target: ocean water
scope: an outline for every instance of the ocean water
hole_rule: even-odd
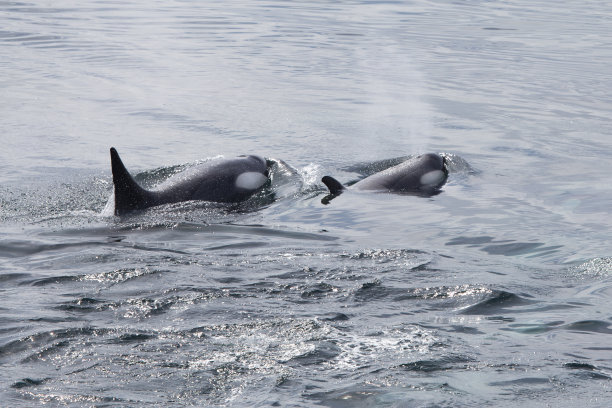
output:
[[[147,406],[417,407],[502,406],[609,407],[612,403],[612,193],[608,176],[612,168],[612,5],[599,1],[332,1],[41,1],[0,1],[0,342],[0,406],[136,407]],[[273,162],[271,187],[244,203],[231,206],[194,202],[159,207],[121,218],[110,215],[106,206],[112,192],[109,147],[116,146],[127,167],[146,185],[154,185],[185,167],[216,157],[258,153]],[[441,194],[429,197],[349,191],[324,205],[323,174],[348,183],[413,155],[431,151],[446,155],[451,172]]]

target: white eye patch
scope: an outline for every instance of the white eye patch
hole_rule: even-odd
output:
[[[235,185],[238,188],[250,190],[254,190],[260,187],[267,181],[267,177],[261,173],[255,172],[246,172],[241,174],[236,178]]]
[[[421,176],[420,181],[421,184],[426,186],[430,185],[434,185],[439,183],[443,180],[444,176],[444,172],[440,170],[436,170],[425,173]]]

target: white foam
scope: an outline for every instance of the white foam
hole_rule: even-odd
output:
[[[441,182],[444,177],[444,172],[440,170],[435,170],[426,173],[421,176],[420,180],[421,184],[427,186],[431,185],[435,185]]]
[[[256,172],[247,172],[240,174],[237,178],[235,182],[235,187],[250,190],[254,190],[260,187],[267,181],[267,177],[264,174]]]
[[[108,199],[106,204],[104,208],[100,214],[99,215],[103,217],[110,217],[114,216],[115,210],[115,202],[114,189],[113,192]]]

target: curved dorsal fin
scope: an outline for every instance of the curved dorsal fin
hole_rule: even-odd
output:
[[[326,185],[332,195],[337,195],[341,193],[345,188],[341,183],[332,177],[330,176],[324,176],[321,181]]]
[[[115,201],[115,215],[121,215],[131,211],[146,208],[154,204],[154,198],[152,193],[142,188],[133,178],[127,170],[115,148],[111,147],[110,151],[111,159],[111,163],[113,178]]]

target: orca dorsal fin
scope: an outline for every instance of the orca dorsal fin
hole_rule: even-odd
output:
[[[154,205],[154,199],[153,194],[140,186],[132,177],[124,165],[115,148],[111,147],[110,151],[111,159],[111,165],[113,177],[115,208],[115,215],[121,215],[134,210],[143,209]]]
[[[332,195],[337,195],[341,193],[345,188],[341,183],[332,177],[330,176],[324,176],[321,181],[326,185]]]

